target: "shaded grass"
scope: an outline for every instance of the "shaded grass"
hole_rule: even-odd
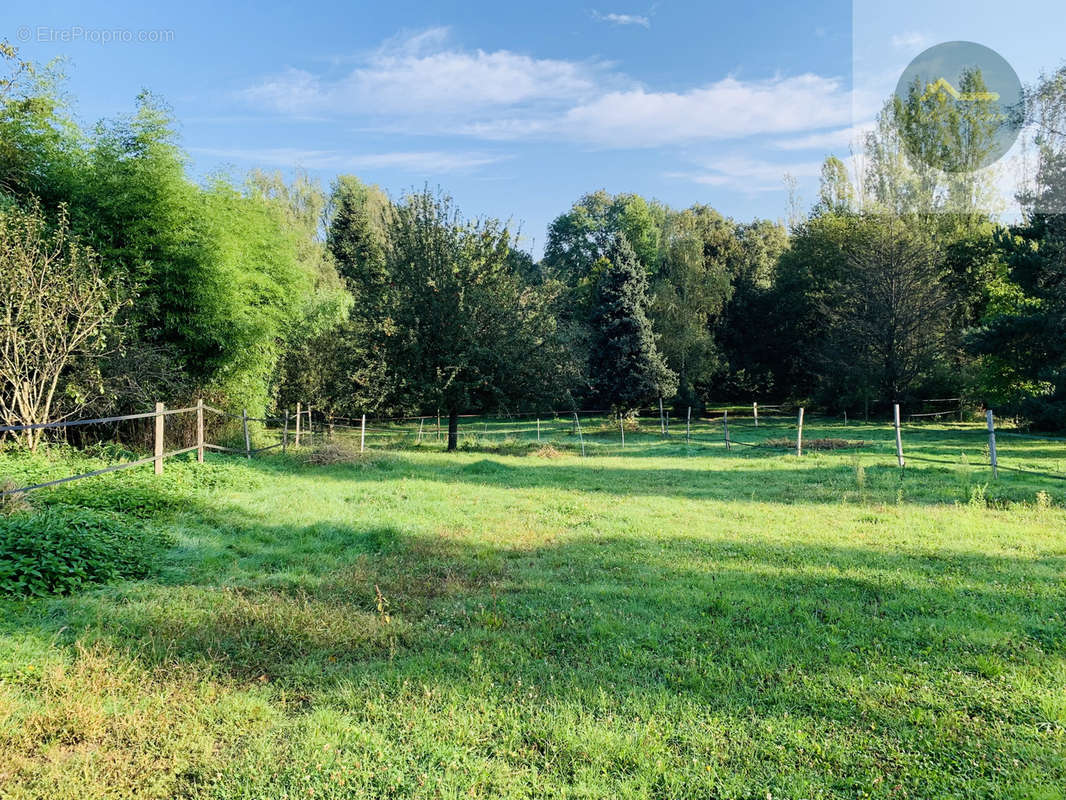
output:
[[[67,598],[0,603],[0,796],[6,797],[902,797],[1061,797],[1066,783],[1066,512],[1066,487],[1046,478],[1010,474],[994,484],[979,463],[915,464],[903,476],[880,451],[783,456],[710,444],[690,454],[684,444],[637,437],[625,451],[583,459],[565,450],[553,458],[472,451],[449,455],[427,445],[352,464],[308,466],[300,454],[253,461],[214,459],[205,468],[169,462],[164,480],[133,471],[40,498],[42,503],[122,505],[178,539],[156,579],[107,586]],[[936,458],[954,447],[948,427],[909,439]],[[0,474],[57,468],[0,455]]]

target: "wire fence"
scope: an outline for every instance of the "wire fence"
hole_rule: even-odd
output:
[[[549,446],[590,456],[687,455],[742,452],[748,456],[810,455],[811,451],[838,450],[884,454],[893,450],[901,472],[908,461],[948,465],[987,465],[995,477],[999,470],[1066,481],[1066,438],[995,429],[992,414],[988,412],[986,429],[967,422],[942,422],[936,414],[923,411],[907,415],[903,423],[897,406],[894,425],[849,420],[847,415],[812,414],[786,404],[752,405],[719,406],[701,411],[643,407],[622,418],[605,409],[532,411],[499,415],[459,415],[457,436],[459,448],[510,452]],[[193,406],[167,410],[160,402],[154,411],[126,415],[0,427],[2,435],[137,421],[154,420],[154,454],[84,473],[0,491],[0,497],[24,493],[149,464],[161,475],[166,459],[194,452],[202,463],[207,450],[250,457],[292,448],[305,448],[327,440],[357,446],[359,450],[447,446],[447,418],[437,414],[400,417],[336,417],[297,403],[296,412],[254,418],[199,403]],[[244,447],[234,447],[206,440],[206,414],[240,424]],[[195,444],[166,451],[167,419],[195,414]],[[252,422],[258,446],[252,447]]]
[[[710,408],[702,413],[688,412],[681,414],[653,408],[640,409],[635,416],[622,421],[605,410],[527,412],[504,415],[465,415],[459,418],[458,448],[515,452],[546,445],[576,451],[586,456],[635,455],[694,455],[711,452],[746,453],[750,456],[809,455],[812,451],[839,450],[894,458],[901,471],[910,462],[951,465],[985,466],[996,476],[999,470],[1066,481],[1066,438],[1003,430],[993,431],[972,422],[957,422],[957,409],[950,412],[952,419],[945,421],[924,412],[904,415],[897,425],[848,419],[847,415],[811,414],[786,404],[754,405]],[[434,415],[406,417],[322,420],[322,430],[340,439],[357,442],[360,450],[435,446],[443,446],[447,440],[446,419]]]
[[[57,486],[62,484],[124,470],[153,464],[156,474],[162,474],[166,459],[195,452],[198,462],[203,462],[207,450],[240,454],[247,458],[279,448],[286,449],[289,443],[289,430],[290,418],[287,412],[281,417],[249,417],[246,412],[235,414],[197,401],[197,405],[183,408],[169,409],[159,402],[154,411],[124,415],[17,425],[0,425],[0,435],[6,436],[46,430],[57,431],[86,426],[99,426],[153,419],[155,424],[153,455],[122,462],[87,472],[20,487],[2,488],[0,498]],[[207,414],[241,422],[245,446],[243,450],[205,441],[205,418]],[[169,417],[196,414],[195,444],[171,450],[165,450],[167,435],[165,424]],[[252,448],[249,423],[259,423],[262,427],[256,434],[272,435],[271,425],[281,426],[277,431],[281,441],[265,446]],[[293,441],[296,446],[300,443],[300,425],[304,415],[298,414],[292,420],[294,426]],[[314,435],[309,429],[306,435]]]

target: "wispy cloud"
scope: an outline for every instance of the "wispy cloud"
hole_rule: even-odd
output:
[[[242,97],[251,104],[289,113],[390,114],[459,113],[538,102],[576,100],[597,90],[604,65],[555,59],[541,59],[505,50],[488,52],[481,50],[467,51],[448,46],[448,28],[436,28],[388,41],[364,58],[348,73],[332,80],[301,69],[289,69],[244,90]]]
[[[756,81],[743,81],[730,77],[706,86],[683,92],[653,92],[643,88],[608,92],[588,102],[576,105],[556,117],[498,120],[470,123],[463,132],[490,139],[564,138],[608,148],[637,148],[704,140],[717,140],[804,131],[844,124],[851,119],[850,97],[840,81],[809,74]]]
[[[927,34],[915,31],[903,32],[905,33],[896,34],[891,37],[891,44],[898,49],[907,50],[918,50],[927,46],[933,42],[932,38]]]
[[[391,168],[421,174],[432,174],[468,171],[507,160],[510,156],[470,152],[418,151],[407,151],[353,154],[335,150],[317,150],[293,148],[191,148],[194,153],[221,159],[277,167],[301,167],[311,169],[350,170]]]
[[[781,150],[817,150],[821,151],[834,150],[846,151],[860,146],[866,134],[873,126],[873,122],[825,131],[820,131],[800,136],[781,139],[772,142],[772,147]]]
[[[847,125],[851,120],[851,96],[841,79],[810,74],[747,80],[732,76],[681,91],[656,91],[612,69],[604,62],[543,59],[506,50],[466,50],[454,45],[446,27],[391,38],[338,76],[320,75],[294,68],[247,88],[241,95],[248,104],[273,112],[306,117],[360,118],[362,128],[409,134],[449,134],[494,141],[540,140],[572,142],[596,148],[643,148],[702,141],[799,134]]]
[[[811,161],[783,163],[740,156],[728,156],[697,163],[691,171],[668,173],[667,177],[686,180],[705,185],[730,187],[748,193],[759,193],[769,191],[781,191],[786,174],[799,178],[808,178],[818,176],[821,170],[821,161]]]
[[[592,13],[593,17],[599,21],[621,26],[632,26],[634,25],[646,28],[651,28],[651,21],[650,16],[630,14],[608,13],[604,14],[594,10]]]

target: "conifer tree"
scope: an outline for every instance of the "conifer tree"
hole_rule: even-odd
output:
[[[599,398],[621,412],[628,412],[655,398],[672,396],[677,391],[677,375],[669,369],[657,346],[651,323],[647,314],[649,299],[646,273],[623,234],[616,234],[598,270],[600,274],[595,293],[593,319],[593,344],[590,356],[590,373],[595,393]]]

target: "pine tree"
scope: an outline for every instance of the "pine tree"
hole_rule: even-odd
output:
[[[590,373],[595,393],[601,400],[623,412],[629,411],[657,397],[669,397],[677,391],[677,375],[668,368],[656,345],[656,340],[647,312],[649,304],[647,276],[623,234],[616,234],[599,269],[600,276],[595,293],[593,320],[593,345],[590,357]]]

